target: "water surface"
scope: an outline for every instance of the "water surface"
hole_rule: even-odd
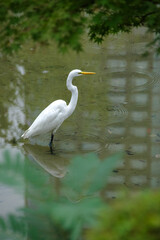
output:
[[[54,45],[50,46],[39,46],[35,48],[31,43],[25,46],[18,55],[11,57],[1,56],[0,83],[1,81],[0,96],[0,148],[1,156],[4,149],[9,149],[12,154],[20,153],[27,156],[46,172],[48,172],[50,178],[54,177],[56,179],[56,186],[60,188],[58,179],[65,177],[70,160],[74,155],[96,152],[101,159],[105,158],[116,152],[122,151],[125,153],[123,159],[116,168],[103,194],[107,198],[115,198],[122,189],[128,189],[132,191],[142,190],[146,188],[160,188],[160,178],[159,174],[160,168],[160,93],[160,81],[159,68],[160,60],[153,52],[147,57],[142,57],[146,44],[152,39],[152,35],[146,35],[142,29],[134,30],[129,36],[124,34],[110,37],[100,46],[90,43],[84,38],[84,52],[78,55],[72,52],[62,56],[58,51]],[[71,117],[65,121],[55,135],[55,154],[51,155],[49,151],[48,144],[50,136],[44,136],[39,138],[37,142],[24,143],[19,139],[21,135],[30,125],[38,114],[49,104],[53,101],[59,99],[63,99],[68,103],[71,96],[66,87],[66,80],[68,73],[73,69],[80,69],[84,71],[93,71],[97,74],[93,76],[85,76],[75,79],[74,84],[79,88],[79,96],[77,108]],[[24,204],[24,196],[15,195],[12,190],[2,185],[0,196],[1,213],[4,214],[9,211],[14,211],[15,208]]]

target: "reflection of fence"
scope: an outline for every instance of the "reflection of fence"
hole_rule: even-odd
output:
[[[112,131],[118,132],[118,137],[124,138],[122,148],[126,153],[124,163],[124,165],[119,168],[118,173],[114,173],[110,180],[110,184],[106,191],[107,197],[116,197],[117,191],[117,185],[121,185],[123,184],[127,187],[132,187],[137,188],[142,187],[150,187],[154,179],[155,186],[158,186],[158,177],[155,176],[152,170],[155,163],[153,156],[155,153],[152,149],[153,143],[151,138],[155,136],[152,133],[154,128],[152,120],[153,114],[153,104],[158,104],[158,101],[154,103],[153,100],[153,94],[157,80],[157,77],[150,75],[149,73],[153,67],[154,60],[152,55],[146,58],[144,58],[140,55],[144,48],[144,32],[136,31],[130,35],[130,40],[125,42],[125,46],[123,48],[123,54],[119,53],[118,49],[114,49],[114,53],[109,54],[107,63],[113,71],[110,80],[111,90],[109,96],[110,100],[114,99],[113,104],[122,104],[126,107],[128,114],[123,123],[119,122],[113,127]],[[160,103],[160,99],[158,99]]]
[[[102,55],[104,66],[107,70],[106,74],[109,78],[109,91],[106,98],[109,98],[110,102],[106,109],[109,119],[107,120],[108,124],[106,128],[106,121],[100,123],[100,112],[96,111],[91,119],[90,124],[96,126],[97,122],[97,128],[89,127],[91,131],[89,135],[85,132],[86,140],[83,135],[78,134],[77,138],[80,137],[81,139],[78,144],[78,139],[76,142],[72,141],[68,142],[67,149],[68,152],[75,150],[80,152],[84,152],[96,150],[103,157],[116,151],[123,150],[125,151],[125,158],[113,175],[110,180],[105,193],[108,197],[112,197],[116,196],[119,185],[137,189],[140,187],[146,187],[155,186],[159,187],[158,179],[153,170],[157,165],[157,163],[153,156],[160,156],[154,150],[159,143],[155,143],[154,136],[155,126],[153,126],[153,112],[154,106],[160,101],[157,89],[155,87],[158,81],[156,77],[152,74],[150,74],[151,69],[153,69],[154,59],[152,54],[146,58],[142,57],[141,53],[144,51],[146,42],[150,41],[151,36],[149,35],[145,36],[143,31],[135,31],[128,36],[121,35],[118,39],[107,40],[105,51]],[[88,118],[91,117],[91,113],[86,112],[84,117]],[[152,95],[156,91],[156,97]]]
[[[160,157],[158,132],[160,116],[158,114],[157,103],[160,103],[159,90],[159,79],[152,74],[155,62],[153,54],[144,59],[141,55],[145,49],[145,44],[151,40],[152,36],[144,34],[143,28],[132,32],[130,35],[119,35],[115,37],[108,38],[102,47],[93,48],[93,44],[88,46],[85,53],[77,60],[76,64],[97,72],[95,80],[79,81],[75,82],[79,88],[79,101],[75,113],[67,120],[63,124],[55,137],[55,144],[61,158],[69,159],[78,154],[95,151],[103,158],[116,151],[122,150],[125,151],[124,161],[117,167],[117,171],[114,172],[106,191],[107,196],[111,197],[117,194],[118,187],[123,185],[134,188],[155,186],[159,186],[157,169],[159,168],[156,158]],[[65,83],[63,79],[66,73],[65,67],[65,74],[62,70],[62,75],[59,79],[59,70],[54,78],[47,74],[47,85],[45,77],[43,80],[40,73],[39,78],[31,76],[38,81],[29,81],[34,83],[30,88],[30,94],[26,96],[26,106],[30,106],[28,116],[33,120],[52,98],[54,91],[54,99],[61,98],[70,100],[70,93],[65,88]],[[67,63],[71,70],[75,63],[75,58],[60,59],[55,56],[55,62],[60,61],[60,66]],[[37,106],[42,106],[38,111]],[[95,66],[93,70],[91,66]],[[49,143],[46,140],[45,144]],[[30,116],[34,113],[34,116]]]

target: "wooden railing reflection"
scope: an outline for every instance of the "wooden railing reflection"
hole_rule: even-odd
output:
[[[153,105],[158,103],[153,103],[153,97],[155,85],[154,84],[155,81],[150,73],[153,68],[154,60],[153,53],[145,59],[142,55],[146,42],[150,40],[153,37],[150,35],[146,35],[140,30],[134,30],[129,36],[129,38],[123,35],[113,41],[107,40],[105,48],[105,56],[103,53],[103,60],[106,64],[106,73],[109,77],[109,90],[106,97],[109,99],[109,104],[107,108],[109,119],[105,122],[100,122],[101,114],[97,108],[96,117],[89,122],[94,122],[93,127],[91,127],[92,133],[85,138],[85,137],[81,135],[81,139],[68,145],[72,146],[75,145],[75,148],[81,152],[96,151],[102,158],[113,153],[113,152],[121,150],[125,152],[124,159],[116,169],[111,178],[104,194],[109,198],[116,197],[121,186],[125,186],[125,188],[138,189],[152,186],[152,182],[158,181],[158,177],[155,177],[153,173],[153,155],[155,154],[153,148],[154,143],[152,137],[152,132],[154,128],[152,119],[153,115]],[[87,110],[84,115],[89,118],[93,112]],[[76,121],[79,122],[78,115]],[[154,186],[159,187],[158,183]],[[158,94],[157,95],[160,102]],[[78,133],[76,137],[78,138]]]

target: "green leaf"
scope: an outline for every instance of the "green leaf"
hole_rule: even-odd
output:
[[[52,210],[51,215],[53,221],[56,221],[66,229],[71,231],[71,240],[76,240],[80,234],[84,225],[90,226],[94,224],[95,222],[95,218],[97,214],[104,206],[103,202],[98,198],[89,198],[81,201],[77,203],[65,202],[60,203],[56,203],[52,206]]]
[[[71,160],[68,171],[69,171],[68,175],[62,180],[63,186],[63,191],[64,193],[70,200],[75,201],[89,195],[92,195],[101,190],[107,183],[107,181],[118,160],[122,159],[122,154],[116,154],[104,160],[102,160],[98,159],[97,155],[93,153],[87,155],[75,157],[75,158]]]
[[[121,160],[123,155],[122,153],[119,153],[115,154],[102,161],[99,165],[96,171],[89,189],[88,192],[89,194],[93,193],[97,191],[99,191],[105,187],[110,176],[117,163],[117,162]]]

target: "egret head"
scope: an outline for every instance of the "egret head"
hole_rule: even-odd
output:
[[[85,72],[78,69],[74,69],[76,70],[72,70],[69,75],[71,75],[73,77],[84,75],[95,74],[94,72]]]

